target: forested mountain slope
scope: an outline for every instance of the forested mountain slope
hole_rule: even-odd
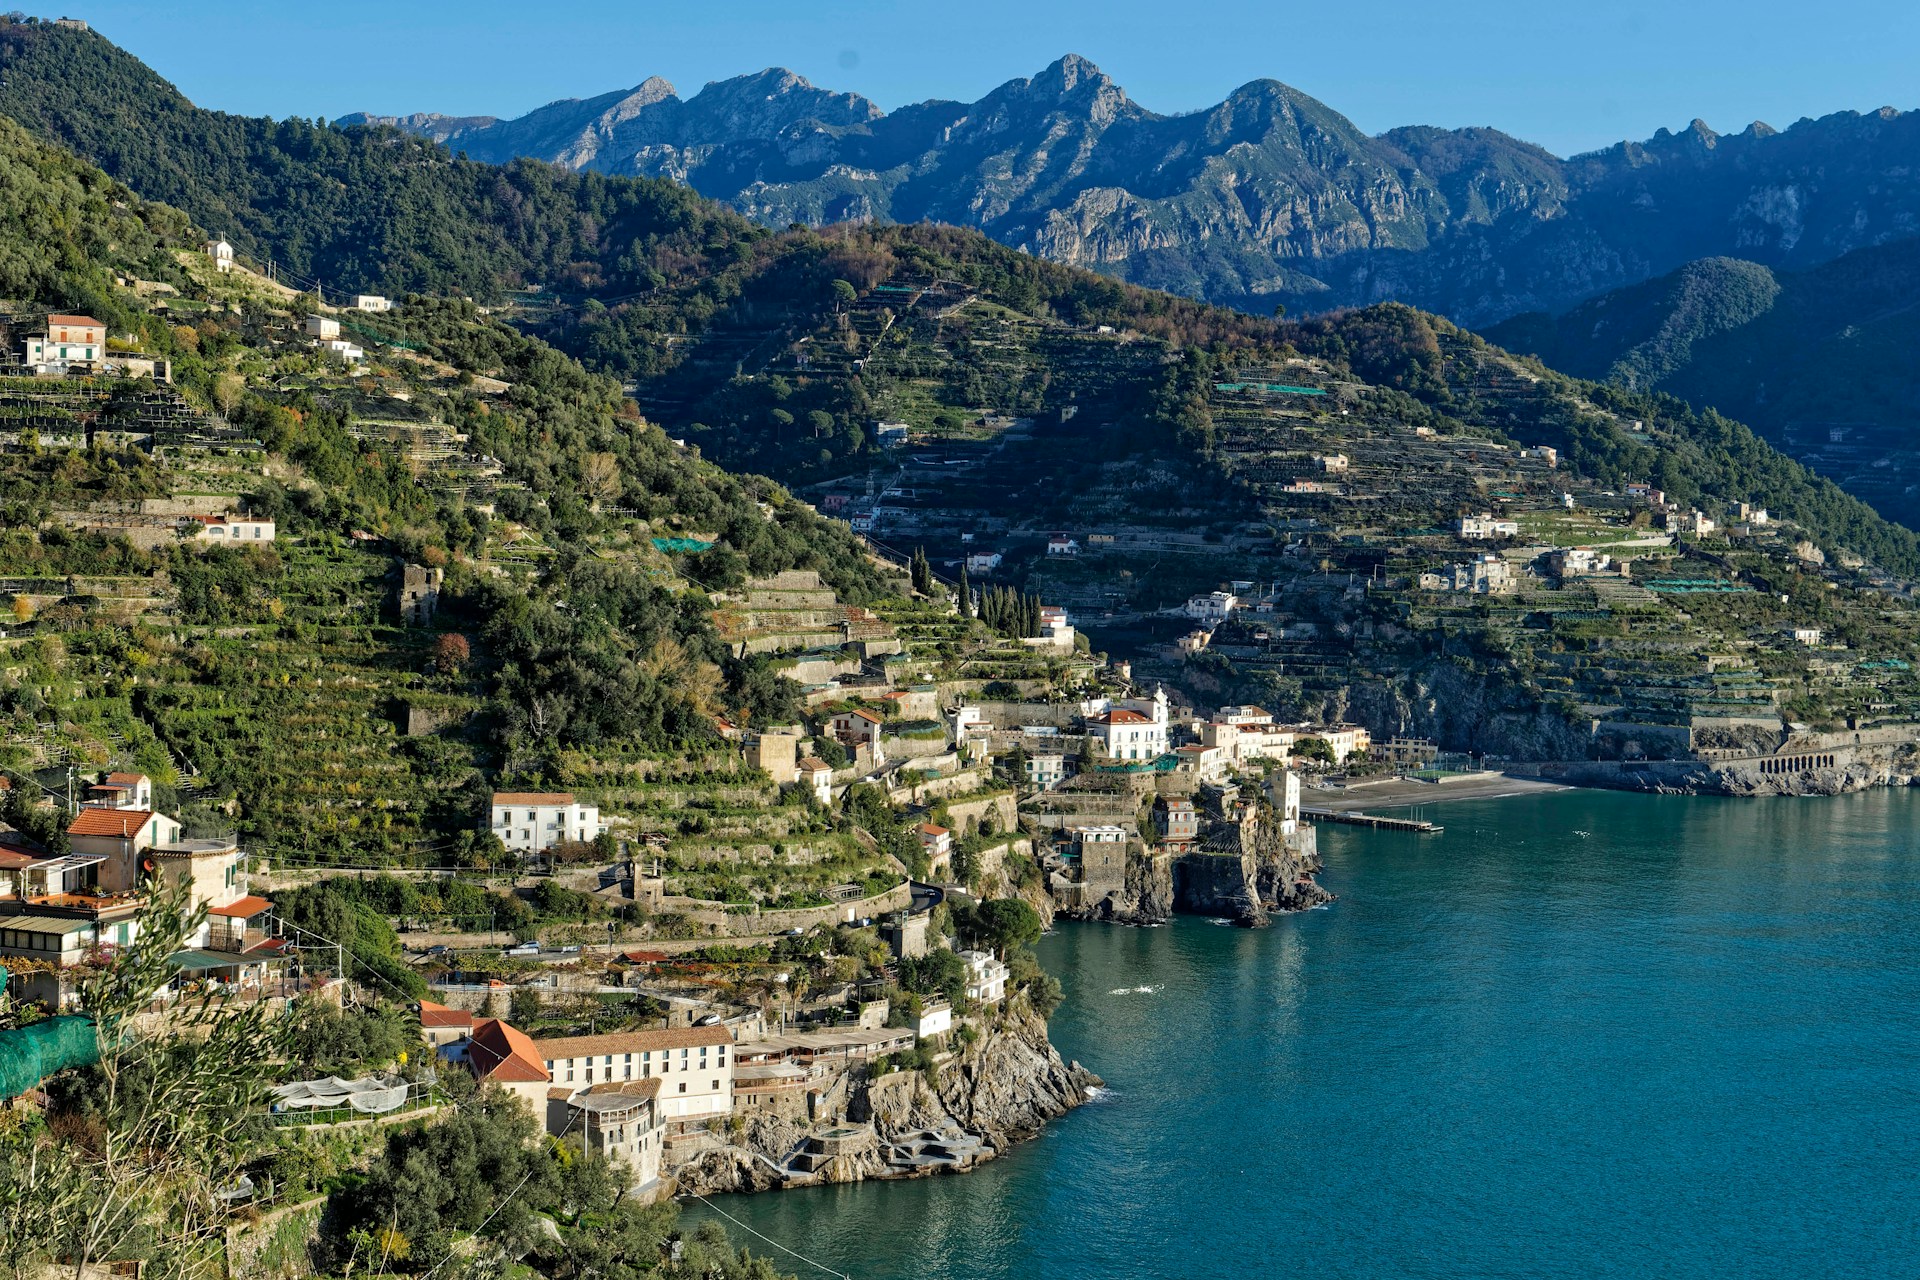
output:
[[[134,57],[93,32],[0,18],[0,111],[43,138],[75,152],[146,196],[175,206],[258,262],[273,261],[288,278],[344,291],[467,293],[484,299],[523,285],[578,291],[630,292],[700,264],[717,265],[758,231],[672,182],[608,178],[526,162],[495,166],[456,159],[438,146],[384,130],[343,130],[317,122],[243,117],[199,109]]]
[[[793,715],[795,686],[727,644],[707,593],[792,568],[815,569],[849,602],[871,601],[887,587],[843,524],[821,519],[768,479],[725,473],[644,420],[616,383],[459,301],[412,295],[395,314],[341,314],[244,271],[213,273],[194,225],[0,120],[0,209],[41,209],[50,216],[9,223],[6,282],[14,315],[88,308],[110,321],[115,349],[170,362],[173,385],[100,376],[0,377],[0,576],[19,600],[0,689],[0,762],[39,769],[48,756],[136,765],[154,775],[190,827],[232,830],[279,858],[471,856],[485,793],[493,784],[563,784],[582,758],[721,750],[717,720],[752,724]],[[277,523],[279,539],[247,550],[207,547],[177,515],[185,510],[244,510]],[[397,603],[402,565],[445,575],[428,625],[403,625]],[[366,362],[342,361],[301,333],[305,316],[332,316],[369,349]],[[396,734],[422,717],[445,732]]]
[[[1488,338],[1516,351],[1532,352],[1554,368],[1632,388],[1656,389],[1749,421],[1774,443],[1868,500],[1890,518],[1920,525],[1920,455],[1915,452],[1919,382],[1909,355],[1919,340],[1920,239],[1907,239],[1857,251],[1804,272],[1774,272],[1756,263],[1720,258],[1697,263],[1657,280],[1600,296],[1558,316],[1527,314],[1486,330]]]

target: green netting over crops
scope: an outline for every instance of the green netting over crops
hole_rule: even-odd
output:
[[[45,1077],[67,1068],[92,1064],[99,1058],[98,1039],[91,1019],[75,1016],[64,1016],[48,1019],[19,1030],[0,1032],[0,1099],[15,1097],[38,1086]]]
[[[709,551],[715,544],[710,541],[689,538],[667,537],[656,537],[651,540],[653,547],[664,553],[699,553]]]

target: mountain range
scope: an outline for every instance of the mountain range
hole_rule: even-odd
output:
[[[831,92],[781,68],[713,83],[686,99],[656,76],[629,90],[552,103],[518,118],[346,115],[338,123],[394,125],[490,163],[531,156],[571,169],[674,178],[766,225],[937,221],[978,228],[1008,245],[1143,284],[1255,310],[1316,310],[1396,298],[1477,325],[1527,311],[1560,311],[1594,294],[1659,275],[1700,258],[1725,254],[1796,271],[1858,249],[1920,232],[1920,117],[1890,109],[1838,113],[1777,130],[1758,122],[1724,136],[1697,119],[1684,129],[1566,159],[1491,128],[1402,127],[1371,137],[1330,107],[1273,79],[1251,82],[1206,110],[1171,116],[1145,109],[1089,60],[1071,55],[970,103],[931,101],[886,111],[857,94]]]

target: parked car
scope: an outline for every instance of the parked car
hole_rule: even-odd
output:
[[[708,1014],[695,1020],[692,1025],[699,1027],[718,1025],[722,1020],[719,1014]]]
[[[446,944],[436,944],[427,948],[425,954],[431,956],[435,956],[447,954],[450,949]]]
[[[562,946],[558,949],[561,954],[579,954],[583,948],[578,944],[570,944]]]

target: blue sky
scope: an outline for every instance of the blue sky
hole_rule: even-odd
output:
[[[1701,119],[1725,133],[1760,118],[1777,127],[1838,110],[1920,106],[1920,4],[1859,0],[1833,21],[1784,0],[1566,3],[1562,0],[1356,0],[1308,5],[1286,0],[1110,0],[1103,4],[1056,5],[1037,0],[781,0],[672,3],[343,0],[307,4],[196,0],[162,6],[128,0],[79,0],[73,12],[149,63],[201,105],[245,113],[333,117],[354,110],[514,115],[556,98],[586,96],[664,75],[688,97],[707,81],[781,64],[826,87],[861,92],[887,108],[929,98],[973,99],[1004,80],[1033,73],[1066,51],[1092,58],[1147,108],[1168,113],[1205,107],[1252,78],[1275,77],[1325,101],[1373,133],[1399,124],[1492,125],[1565,154]]]

